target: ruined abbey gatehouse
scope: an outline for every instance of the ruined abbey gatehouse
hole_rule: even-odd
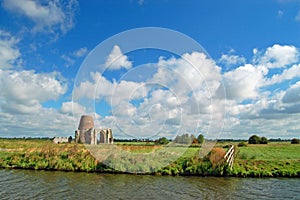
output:
[[[113,137],[112,130],[108,128],[109,129],[96,129],[94,126],[94,121],[92,116],[82,115],[80,121],[78,128],[79,129],[75,131],[75,142],[78,143],[88,144],[95,145],[103,143],[106,144],[112,144],[113,142]]]

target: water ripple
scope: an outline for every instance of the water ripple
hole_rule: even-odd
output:
[[[205,177],[182,177],[131,175],[117,174],[119,175],[110,174],[59,172],[42,171],[20,170],[6,170],[2,169],[0,172],[0,195],[1,199],[73,199],[77,198],[84,199],[253,199],[257,198],[262,199],[299,199],[298,190],[300,187],[300,179],[274,178],[263,178],[259,179],[251,178],[227,178]]]

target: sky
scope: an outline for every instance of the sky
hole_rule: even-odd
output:
[[[118,1],[36,0],[0,0],[0,137],[35,137],[74,136],[81,115],[86,114],[94,116],[96,126],[100,128],[112,128],[115,138],[148,138],[155,139],[162,136],[172,139],[177,135],[188,133],[196,135],[201,133],[208,138],[224,138],[247,139],[254,134],[271,138],[299,138],[300,124],[300,0],[231,0],[227,1],[127,0]]]

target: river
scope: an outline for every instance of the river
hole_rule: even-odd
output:
[[[63,172],[51,171],[17,170],[8,170],[2,169],[0,172],[0,198],[3,199],[90,199],[275,199],[299,199],[300,180],[297,178],[232,178],[208,177],[183,177],[140,175],[112,174],[86,173]]]

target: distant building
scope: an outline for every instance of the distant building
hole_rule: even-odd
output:
[[[72,139],[71,135],[70,137],[54,137],[52,141],[54,141],[52,142],[56,144],[63,143],[71,143]]]
[[[75,142],[78,143],[89,144],[96,145],[102,143],[109,144],[113,144],[113,137],[112,130],[108,128],[109,129],[96,129],[94,126],[93,116],[82,115],[81,117],[79,125],[78,130],[75,131]]]

